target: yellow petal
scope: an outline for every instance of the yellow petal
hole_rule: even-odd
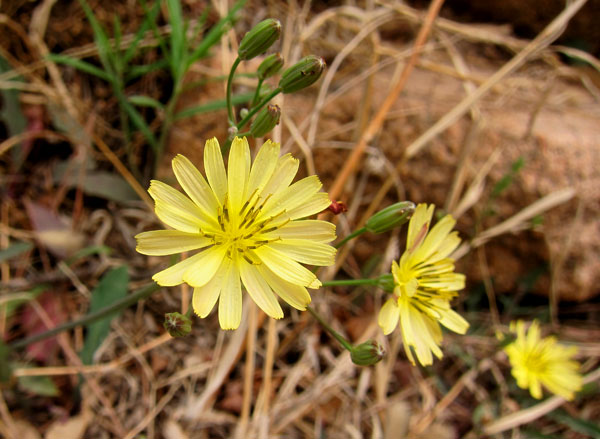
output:
[[[183,275],[183,281],[194,287],[200,287],[208,283],[213,277],[220,266],[227,251],[227,247],[220,245],[222,246],[215,246],[206,250],[201,253],[202,258],[199,258],[195,264],[189,267]]]
[[[319,281],[314,274],[310,271],[281,252],[273,249],[266,245],[264,245],[255,250],[255,254],[259,257],[274,274],[291,283],[302,286],[310,287]]]
[[[386,301],[379,312],[378,321],[379,326],[381,327],[385,335],[391,334],[398,324],[399,316],[399,309],[396,303],[396,299],[392,297]]]
[[[155,274],[152,279],[162,286],[174,286],[183,283],[183,276],[186,271],[198,261],[204,257],[203,252],[201,252],[178,263],[170,267]]]
[[[202,318],[204,318],[210,314],[220,294],[225,274],[228,271],[231,260],[225,257],[221,266],[210,281],[205,286],[194,288],[192,301],[192,305],[195,313]]]
[[[427,204],[418,204],[409,222],[406,249],[411,252],[415,250],[423,240],[429,228],[434,209],[434,205],[427,206]]]
[[[299,166],[299,161],[293,157],[289,153],[279,158],[274,172],[261,192],[263,198],[266,198],[270,194],[275,194],[289,186],[296,174]]]
[[[211,139],[206,141],[204,152],[204,165],[206,174],[208,181],[220,204],[223,205],[227,191],[227,179],[223,159],[218,142],[216,138]]]
[[[469,327],[469,323],[460,315],[454,311],[450,309],[442,313],[441,317],[438,321],[447,328],[459,334],[465,334]]]
[[[173,159],[172,164],[173,170],[179,183],[187,194],[202,211],[207,222],[212,222],[215,227],[219,227],[215,217],[218,206],[218,202],[215,194],[202,175],[194,165],[183,155],[179,154]]]
[[[421,261],[426,260],[437,251],[439,247],[443,244],[454,226],[456,222],[450,215],[447,215],[439,221],[431,230],[428,234],[423,243],[414,254],[414,259]]]
[[[175,189],[157,180],[152,180],[148,191],[155,201],[155,210],[158,217],[166,224],[181,231],[192,233],[198,232],[201,226],[207,224],[202,219],[202,213],[198,207],[187,197]]]
[[[310,241],[306,239],[285,239],[268,244],[271,248],[280,251],[295,261],[306,264],[321,266],[330,266],[334,264],[336,251],[332,246],[326,244]]]
[[[228,200],[230,204],[230,208],[232,212],[240,212],[246,193],[246,184],[248,180],[250,169],[250,152],[248,142],[246,138],[235,137],[232,143],[229,156],[227,178],[228,176]]]
[[[283,300],[291,306],[302,311],[306,310],[306,306],[311,303],[311,298],[306,288],[286,281],[275,274],[264,265],[266,264],[261,264],[256,267],[260,274],[267,282],[276,294]]]
[[[209,239],[201,236],[196,233],[187,233],[174,230],[159,230],[153,231],[143,232],[135,236],[137,243],[136,251],[146,255],[155,255],[159,256],[180,253],[205,247],[213,242]]]
[[[273,318],[278,319],[283,318],[283,312],[278,302],[276,297],[268,284],[262,276],[259,273],[256,267],[248,263],[242,258],[240,258],[240,273],[242,281],[247,291],[256,304],[268,315]]]
[[[223,283],[219,300],[219,322],[222,329],[227,330],[237,329],[240,325],[242,312],[242,298],[240,276],[236,259],[238,255],[233,255],[234,259],[230,264],[224,276]]]
[[[336,229],[335,225],[327,221],[315,220],[296,220],[288,223],[275,231],[263,235],[265,239],[308,239],[312,241],[325,243],[333,241],[336,237],[335,233]]]
[[[303,205],[322,188],[322,184],[317,176],[313,175],[305,178],[280,191],[271,197],[264,206],[261,213],[256,221],[269,217],[274,216],[285,210],[290,210]]]
[[[286,212],[286,217],[293,220],[309,217],[308,216],[319,213],[326,209],[331,203],[328,194],[323,192],[319,192],[314,194],[311,198],[304,203]]]
[[[256,189],[260,193],[270,179],[274,172],[277,165],[280,151],[280,144],[267,140],[259,150],[252,166],[249,178],[247,193],[248,198]]]

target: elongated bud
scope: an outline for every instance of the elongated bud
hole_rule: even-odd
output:
[[[284,60],[280,53],[276,53],[270,55],[265,58],[259,66],[257,70],[257,74],[259,79],[263,80],[272,76],[276,74],[280,71],[284,64]]]
[[[382,360],[385,354],[385,352],[383,348],[380,344],[373,340],[369,340],[353,348],[351,352],[351,359],[354,364],[361,366],[370,366],[375,364]]]
[[[374,214],[366,223],[367,230],[373,233],[380,234],[400,226],[409,220],[416,207],[414,203],[409,201],[402,201],[389,206]]]
[[[280,117],[281,113],[280,107],[276,105],[268,105],[260,111],[255,119],[251,125],[250,130],[252,137],[262,137],[273,129],[279,122]]]
[[[191,331],[191,321],[189,317],[178,312],[173,312],[165,314],[165,320],[163,325],[169,334],[173,337],[182,337],[188,335]]]
[[[279,87],[282,89],[283,93],[292,93],[307,87],[311,85],[318,80],[325,66],[325,61],[321,58],[314,55],[309,55],[291,67],[285,70],[279,82]]]
[[[281,33],[281,25],[279,21],[275,19],[266,19],[255,26],[248,32],[245,35],[240,43],[238,50],[238,55],[240,59],[245,60],[251,59],[267,51],[271,46],[279,37]]]

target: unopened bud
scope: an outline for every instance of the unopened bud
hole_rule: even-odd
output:
[[[257,75],[259,79],[263,80],[272,76],[276,74],[280,71],[284,64],[284,60],[280,53],[276,53],[270,55],[265,58],[259,66],[257,70]]]
[[[262,137],[273,129],[279,122],[280,117],[281,113],[279,106],[275,105],[268,105],[260,111],[255,119],[251,125],[250,132],[253,137]]]
[[[165,314],[165,320],[163,325],[169,334],[173,337],[182,337],[188,335],[191,331],[191,321],[189,317],[178,312],[173,312]]]
[[[238,55],[240,59],[245,60],[251,59],[267,51],[271,46],[279,37],[281,33],[281,25],[278,20],[269,18],[256,25],[248,32],[245,35],[240,43],[238,50]]]
[[[283,93],[292,93],[307,87],[311,85],[318,80],[325,66],[325,61],[321,58],[314,55],[309,55],[301,60],[297,63],[284,71],[279,82],[279,87],[282,89]]]
[[[242,108],[240,111],[240,117],[243,119],[247,116],[249,112],[248,108]]]
[[[377,342],[372,340],[367,341],[353,348],[351,352],[351,359],[354,364],[361,366],[370,366],[375,364],[382,360],[385,354],[383,347]]]
[[[374,214],[366,223],[367,230],[373,233],[380,234],[400,226],[408,221],[415,209],[415,203],[408,201],[404,201],[393,204]]]

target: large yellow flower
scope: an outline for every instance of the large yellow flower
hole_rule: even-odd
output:
[[[306,288],[319,288],[321,284],[314,274],[300,263],[326,266],[334,264],[335,249],[327,243],[335,239],[335,226],[329,222],[302,219],[326,209],[331,204],[327,194],[319,191],[322,185],[317,176],[310,176],[290,185],[298,169],[298,161],[289,154],[279,157],[280,145],[269,140],[260,148],[252,166],[247,139],[235,138],[232,144],[226,172],[218,141],[214,138],[207,141],[204,150],[204,165],[207,181],[188,159],[181,155],[174,158],[172,164],[175,175],[187,196],[160,181],[152,181],[148,191],[155,201],[155,211],[160,220],[175,230],[162,230],[145,232],[137,235],[137,251],[147,255],[166,255],[202,249],[196,254],[154,275],[153,279],[161,286],[174,286],[185,282],[194,287],[192,304],[195,312],[201,317],[206,317],[219,299],[219,321],[222,329],[236,329],[240,323],[242,312],[242,283],[252,298],[265,313],[274,318],[284,317],[276,295],[295,308],[304,311],[311,300]]]
[[[541,339],[539,323],[534,320],[526,334],[524,321],[511,322],[510,328],[517,336],[516,340],[508,345],[504,349],[508,356],[512,367],[512,374],[517,381],[517,385],[524,389],[528,389],[533,397],[539,400],[542,396],[541,384],[543,384],[548,390],[568,400],[573,400],[575,392],[579,391],[582,386],[582,378],[578,371],[580,364],[570,358],[578,352],[575,346],[568,347],[557,343],[556,337],[551,336]]]
[[[400,322],[406,355],[414,366],[415,362],[411,348],[415,351],[418,361],[423,365],[430,365],[433,361],[432,352],[438,359],[443,356],[440,346],[442,335],[440,324],[457,333],[464,334],[469,326],[468,322],[450,307],[450,302],[465,285],[465,276],[454,272],[454,260],[448,257],[461,242],[457,232],[451,232],[456,220],[448,215],[441,219],[428,233],[435,205],[419,204],[416,209],[409,223],[406,249],[397,264],[394,260],[391,269],[394,281],[393,297],[386,301],[379,313],[379,324],[386,335],[392,332]]]

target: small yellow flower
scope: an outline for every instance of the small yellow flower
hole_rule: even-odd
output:
[[[317,176],[310,176],[290,185],[298,169],[298,161],[289,154],[279,157],[280,145],[269,141],[263,143],[252,165],[247,138],[235,138],[232,144],[226,173],[218,141],[214,138],[207,141],[204,150],[204,165],[207,181],[189,160],[182,155],[174,157],[172,164],[175,175],[186,195],[159,181],[152,181],[148,191],[155,201],[155,211],[160,220],[174,229],[144,232],[137,235],[137,252],[148,255],[167,255],[202,249],[196,254],[154,275],[153,279],[161,286],[173,286],[186,283],[194,287],[192,304],[195,312],[204,319],[219,299],[219,322],[222,329],[236,329],[240,324],[242,312],[242,284],[255,302],[266,314],[274,318],[284,317],[276,295],[295,308],[304,311],[311,300],[306,288],[319,288],[321,284],[314,274],[301,264],[328,266],[334,263],[335,249],[327,243],[335,239],[335,225],[324,221],[302,219],[326,209],[331,203],[326,193],[319,191],[322,185]]]
[[[558,343],[556,338],[552,336],[541,338],[539,323],[534,320],[526,334],[524,321],[519,320],[510,324],[510,330],[516,334],[516,340],[508,345],[504,349],[508,356],[512,367],[512,375],[517,381],[517,385],[524,389],[528,389],[533,397],[539,400],[542,396],[542,385],[555,394],[559,395],[568,400],[572,400],[575,393],[582,388],[582,378],[579,372],[579,363],[571,359],[577,352],[577,348],[573,346],[564,346]]]
[[[469,326],[468,322],[450,307],[450,302],[465,285],[465,276],[454,272],[454,260],[448,257],[461,242],[457,232],[451,232],[456,220],[448,215],[443,218],[429,231],[435,205],[419,204],[416,209],[409,223],[406,249],[397,264],[394,260],[391,269],[394,280],[394,288],[393,297],[387,300],[380,311],[378,321],[386,335],[392,332],[400,322],[404,346],[407,356],[414,366],[415,362],[411,348],[413,348],[419,362],[424,366],[433,364],[432,352],[437,358],[442,358],[443,354],[439,346],[442,340],[440,324],[457,333],[465,334]]]

